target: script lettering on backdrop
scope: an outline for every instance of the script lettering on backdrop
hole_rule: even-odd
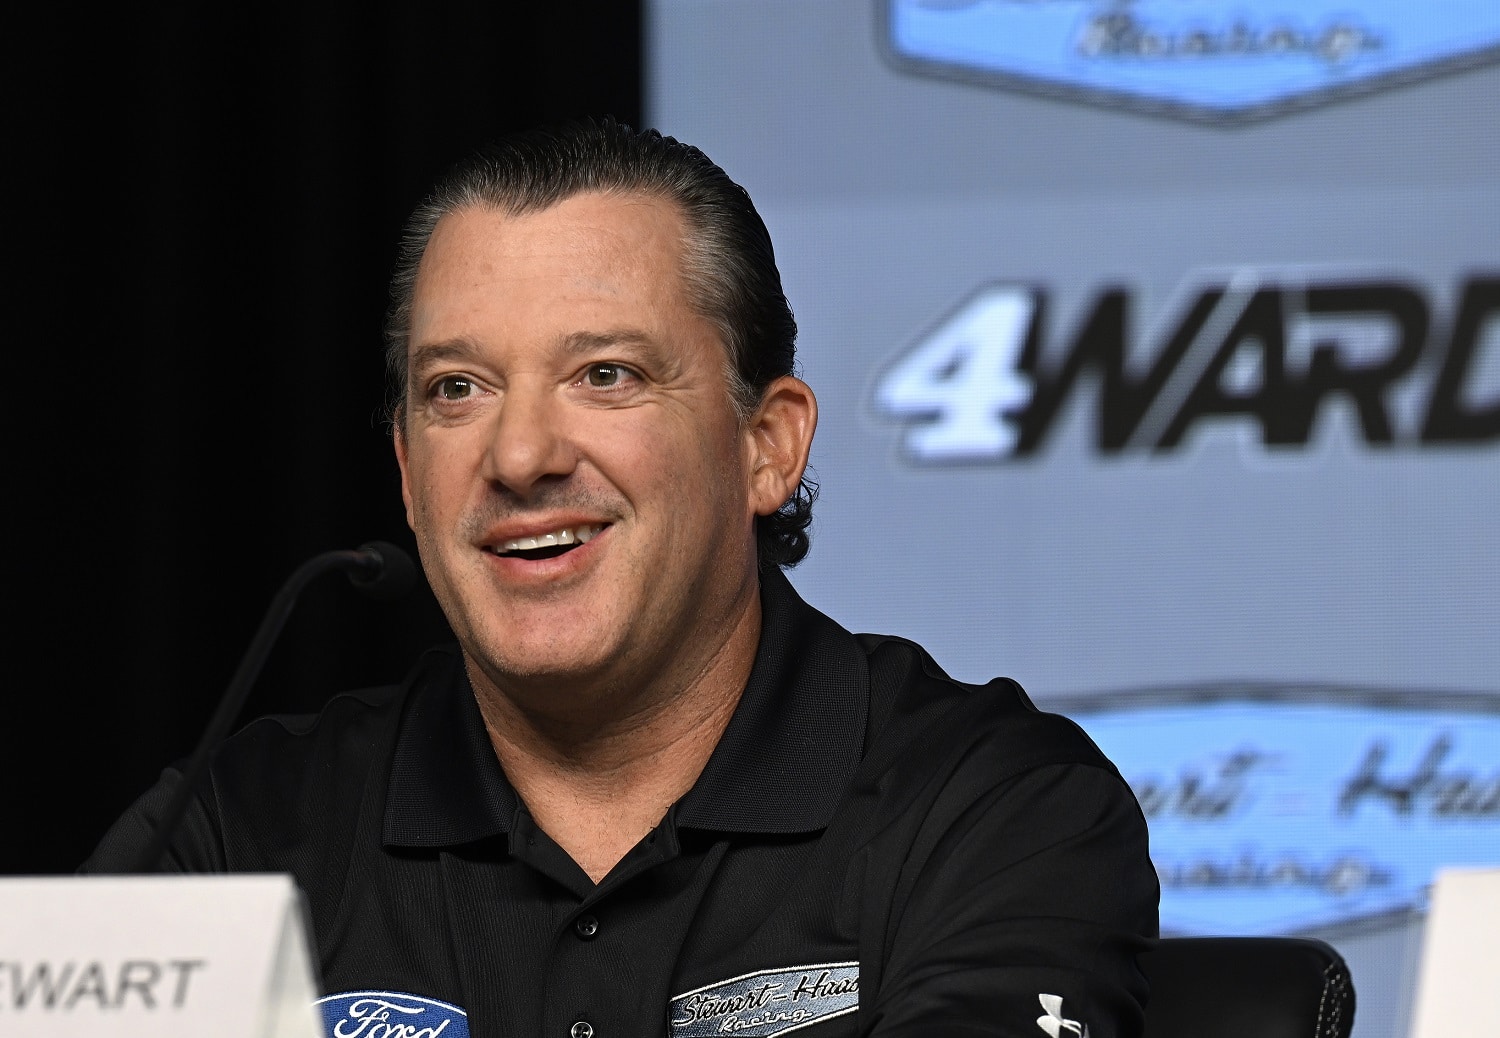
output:
[[[1162,887],[1161,927],[1171,933],[1291,933],[1357,922],[1370,927],[1422,908],[1439,868],[1500,862],[1500,696],[1324,686],[1226,683],[1111,692],[1048,704],[1079,721],[1132,784],[1151,830],[1152,855]]]

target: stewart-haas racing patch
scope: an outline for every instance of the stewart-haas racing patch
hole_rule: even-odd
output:
[[[701,1038],[729,1035],[745,1038],[766,1038],[856,1011],[859,999],[859,971],[857,962],[841,962],[758,971],[701,987],[672,998],[669,1011],[670,1038]]]

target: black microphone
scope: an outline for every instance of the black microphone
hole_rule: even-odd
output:
[[[337,556],[348,555],[355,556],[345,569],[353,585],[377,601],[385,602],[395,601],[410,592],[417,585],[417,569],[409,554],[395,545],[384,541],[370,541],[353,552],[332,552],[327,554]]]
[[[354,550],[336,550],[317,555],[300,565],[278,591],[238,666],[208,726],[183,771],[181,781],[159,822],[155,835],[130,872],[155,872],[193,797],[194,792],[216,749],[237,717],[252,686],[304,587],[317,577],[334,569],[344,572],[354,586],[379,601],[392,601],[408,593],[417,583],[417,568],[407,552],[389,542],[371,541]]]

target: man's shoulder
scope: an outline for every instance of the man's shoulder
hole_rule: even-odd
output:
[[[859,634],[857,638],[869,661],[870,701],[866,763],[876,769],[919,760],[928,769],[945,760],[978,768],[996,782],[1048,764],[1075,764],[1115,770],[1112,764],[1079,724],[1064,715],[1039,709],[1018,681],[1002,675],[982,684],[960,681],[947,674],[919,644],[899,636]]]
[[[270,746],[320,748],[335,752],[345,749],[357,752],[367,745],[360,736],[395,721],[408,692],[406,682],[343,691],[335,695],[317,712],[268,714],[255,718],[225,741],[225,750],[230,754]]]
[[[317,713],[263,715],[240,729],[219,747],[202,793],[204,810],[215,820],[224,868],[229,871],[284,870],[298,876],[305,889],[318,888],[323,871],[331,878],[341,877],[354,848],[379,846],[392,762],[405,720],[426,689],[452,682],[457,653],[436,648],[423,655],[401,683],[346,691],[335,695]]]
[[[440,679],[458,663],[456,651],[445,648],[429,649],[402,682],[349,690],[335,695],[316,713],[265,714],[250,722],[222,743],[211,770],[221,798],[242,791],[263,803],[277,788],[298,799],[323,789],[333,792],[341,779],[361,775],[371,769],[386,768],[409,699],[424,684]]]
[[[1109,834],[1107,842],[1132,854],[1145,847],[1145,823],[1128,783],[1080,725],[1064,715],[1039,709],[1016,680],[1001,676],[981,684],[960,681],[945,673],[919,645],[899,637],[857,635],[869,662],[870,706],[865,752],[841,810],[840,826],[850,846],[868,846],[876,859],[902,863],[938,861],[961,843],[967,857],[954,857],[986,872],[1042,849],[1086,838],[1084,833]]]

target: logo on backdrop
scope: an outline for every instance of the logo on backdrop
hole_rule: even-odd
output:
[[[1153,860],[1162,885],[1162,932],[1271,934],[1296,932],[1421,910],[1438,867],[1500,863],[1500,695],[1409,693],[1346,687],[1228,684],[1103,694],[1048,705],[1078,721],[1129,781],[1149,822]]]
[[[1100,290],[1069,339],[1056,341],[1048,325],[1048,292],[1031,284],[999,283],[982,287],[897,356],[877,377],[871,403],[878,416],[903,424],[902,452],[913,464],[988,463],[1030,457],[1043,449],[1064,405],[1086,379],[1094,385],[1094,443],[1101,456],[1175,451],[1201,425],[1235,419],[1255,430],[1265,448],[1306,447],[1328,401],[1336,399],[1354,408],[1358,436],[1370,447],[1500,443],[1500,275],[1484,274],[1459,285],[1453,313],[1439,313],[1422,284],[1396,279],[1245,268],[1195,278],[1163,314],[1155,332],[1133,342],[1130,290],[1115,286]]]
[[[893,64],[918,73],[1215,123],[1240,123],[1500,59],[1500,6],[1489,0],[1459,0],[1425,5],[1395,0],[1305,0],[1277,5],[1218,5],[1166,0],[878,0],[885,48]]]
[[[327,1038],[469,1038],[466,1012],[458,1006],[411,994],[388,991],[357,991],[330,995],[317,1001]]]
[[[759,971],[700,987],[672,998],[669,1009],[671,1038],[707,1038],[712,1035],[737,1035],[746,1038],[765,1038],[858,1010],[859,972],[858,962],[839,962]]]

